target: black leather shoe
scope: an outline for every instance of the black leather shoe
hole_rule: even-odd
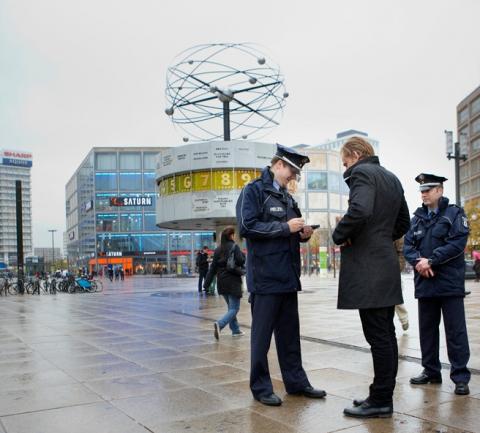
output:
[[[257,398],[258,401],[263,404],[269,406],[279,406],[282,404],[282,400],[275,394],[273,393],[268,396],[264,396]]]
[[[364,401],[361,405],[357,407],[347,408],[344,409],[344,413],[346,416],[358,418],[388,418],[392,416],[393,410],[393,405],[383,406],[374,406],[367,401]]]
[[[455,384],[455,394],[460,395],[467,395],[470,393],[468,384],[466,383],[460,382]]]
[[[308,386],[304,388],[304,389],[297,392],[291,394],[297,395],[301,395],[310,398],[316,398],[318,399],[323,398],[327,395],[325,391],[324,390],[316,389],[311,386]]]
[[[353,402],[353,406],[356,407],[360,406],[365,402],[367,401],[367,397],[366,399],[354,399]]]
[[[423,372],[421,374],[417,376],[410,379],[410,384],[419,385],[431,383],[432,384],[441,384],[442,380],[441,376],[439,377],[433,377],[429,376]]]

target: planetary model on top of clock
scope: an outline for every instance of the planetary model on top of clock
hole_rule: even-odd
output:
[[[184,141],[192,140],[201,141],[223,139],[227,142],[231,139],[258,139],[265,135],[280,122],[288,93],[285,89],[283,77],[278,66],[253,43],[220,43],[195,46],[182,52],[175,58],[173,66],[169,67],[167,73],[166,94],[167,106],[165,111],[175,125],[179,126],[186,134]]]

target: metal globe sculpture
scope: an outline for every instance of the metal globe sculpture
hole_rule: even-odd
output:
[[[277,65],[253,43],[219,43],[195,46],[182,52],[175,58],[173,66],[168,68],[166,83],[166,107],[165,112],[176,126],[180,127],[187,135],[191,141],[206,141],[222,139],[228,141],[232,139],[257,139],[263,137],[280,122],[285,104],[285,100],[289,95],[284,86],[284,79]]]

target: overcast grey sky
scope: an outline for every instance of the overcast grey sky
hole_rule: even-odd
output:
[[[49,227],[65,231],[64,186],[92,146],[138,145],[167,146],[182,144],[181,137],[164,113],[165,72],[171,61],[181,50],[200,43],[221,42],[255,42],[267,47],[282,70],[290,94],[281,126],[264,139],[291,145],[299,143],[317,144],[345,129],[361,129],[380,140],[382,164],[400,176],[412,212],[420,201],[413,178],[421,171],[439,173],[451,179],[446,185],[446,194],[454,199],[454,165],[445,158],[444,129],[456,129],[456,104],[480,84],[480,36],[478,28],[480,0],[412,0],[274,1],[244,0],[236,2],[211,0],[162,2],[157,0],[0,0],[0,148],[26,149],[33,152],[33,225],[35,246],[50,245]]]

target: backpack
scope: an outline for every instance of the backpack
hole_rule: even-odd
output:
[[[226,267],[227,271],[235,275],[242,276],[246,274],[246,270],[245,265],[240,266],[236,264],[235,257],[235,248],[238,246],[234,243],[229,252]]]

